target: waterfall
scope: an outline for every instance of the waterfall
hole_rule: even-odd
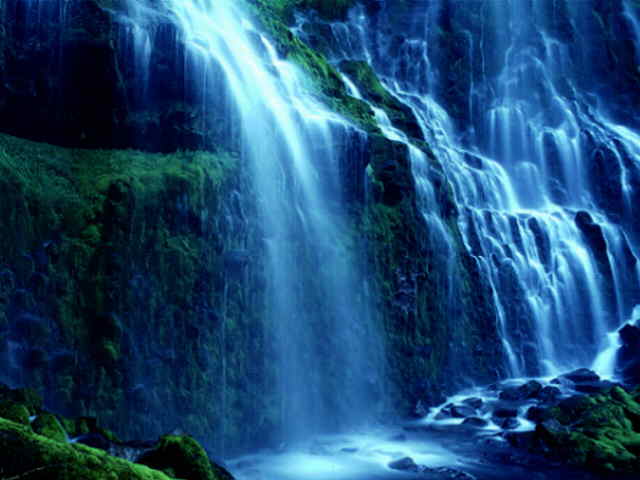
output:
[[[376,393],[381,387],[381,348],[372,320],[358,258],[359,244],[348,229],[343,183],[341,179],[344,146],[366,140],[362,133],[313,99],[305,90],[301,73],[291,64],[281,59],[268,38],[256,29],[235,0],[177,0],[169,2],[187,46],[194,76],[185,80],[199,85],[206,108],[216,108],[225,96],[232,112],[239,120],[237,133],[242,162],[254,185],[259,220],[266,257],[265,286],[267,293],[265,328],[267,337],[271,339],[276,375],[273,391],[263,393],[272,397],[281,422],[281,439],[290,440],[306,436],[313,432],[336,429],[368,419],[376,406]]]
[[[637,274],[637,234],[633,216],[640,188],[638,133],[630,123],[634,117],[606,86],[607,79],[586,57],[601,54],[584,33],[600,28],[589,14],[588,2],[552,2],[513,0],[501,2],[452,2],[442,0],[414,2],[409,6],[383,0],[374,14],[358,6],[346,22],[333,23],[330,56],[337,65],[344,59],[370,62],[387,89],[414,111],[424,137],[439,159],[445,176],[452,185],[459,210],[458,223],[467,250],[474,256],[493,292],[498,326],[511,376],[551,375],[593,363],[599,353],[608,350],[613,332],[628,318],[640,295],[640,280]],[[636,42],[626,58],[637,70],[638,9],[629,2],[617,2],[620,25]],[[415,159],[420,156],[410,149],[416,188],[422,190],[431,181]],[[388,120],[378,112],[378,122],[387,137],[409,143],[413,141],[394,132]],[[420,203],[426,221],[431,225],[439,214],[437,204]],[[452,253],[456,249],[446,231],[439,241]],[[456,277],[450,272],[450,289],[455,289]]]

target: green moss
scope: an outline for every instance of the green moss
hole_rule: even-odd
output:
[[[35,415],[41,410],[43,402],[39,394],[34,390],[30,388],[26,388],[10,389],[4,385],[0,385],[0,402],[8,402],[17,403],[25,406],[27,409],[30,415]]]
[[[609,392],[592,396],[572,397],[563,401],[556,407],[548,410],[547,415],[564,425],[564,429],[547,428],[543,425],[537,428],[537,433],[549,448],[552,455],[559,457],[571,464],[602,472],[637,472],[640,467],[640,406],[633,396],[619,387],[615,387]]]
[[[391,122],[394,126],[400,129],[410,137],[420,140],[423,136],[417,119],[411,109],[406,105],[401,102],[384,87],[370,65],[363,61],[344,61],[340,63],[340,69],[358,88],[363,97],[385,111]]]
[[[60,442],[65,442],[67,438],[67,435],[61,424],[55,416],[49,413],[41,413],[36,417],[31,426],[35,433]]]
[[[54,480],[169,480],[166,475],[150,468],[113,457],[102,451],[78,444],[70,444],[56,441],[41,435],[33,434],[28,428],[0,418],[0,465],[2,465],[2,473],[5,478],[16,476],[37,480],[41,479]]]
[[[346,86],[336,69],[328,62],[324,56],[312,49],[292,33],[288,26],[292,19],[293,12],[296,8],[311,7],[321,8],[322,12],[344,13],[351,2],[344,0],[335,0],[331,2],[323,2],[312,0],[282,0],[273,2],[269,0],[245,0],[248,9],[258,20],[273,40],[278,51],[281,56],[299,66],[306,75],[307,82],[306,87],[311,94],[316,96],[331,109],[349,119],[366,130],[372,132],[379,131],[373,113],[366,103],[350,96]],[[336,10],[331,9],[336,6]]]
[[[219,467],[214,467],[201,446],[192,438],[188,436],[180,436],[168,435],[161,438],[157,446],[151,451],[143,455],[138,461],[143,464],[155,469],[164,471],[172,476],[187,480],[224,480],[231,479],[231,476]]]
[[[18,423],[28,426],[30,424],[29,417],[30,417],[28,409],[23,405],[8,401],[0,403],[0,417]]]

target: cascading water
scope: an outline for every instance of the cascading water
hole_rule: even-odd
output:
[[[303,89],[300,74],[292,65],[281,60],[267,38],[254,28],[237,3],[231,0],[169,1],[171,11],[177,19],[190,55],[194,77],[187,79],[199,85],[205,106],[225,105],[219,98],[227,96],[231,115],[238,115],[239,131],[231,135],[239,138],[242,159],[254,184],[268,267],[265,272],[267,293],[266,336],[272,338],[277,373],[276,388],[264,395],[272,395],[281,420],[281,440],[290,441],[318,432],[361,422],[373,415],[381,387],[381,349],[369,310],[363,280],[359,277],[357,261],[358,244],[347,229],[345,204],[340,176],[343,146],[364,141],[363,134],[314,101]]]
[[[570,2],[563,7],[535,1],[465,2],[465,9],[444,0],[414,2],[409,6],[380,1],[373,13],[355,8],[348,22],[331,24],[334,40],[330,53],[336,63],[345,59],[370,61],[389,90],[412,109],[431,148],[436,151],[460,208],[459,224],[467,248],[473,255],[494,291],[498,325],[512,376],[555,374],[579,366],[588,366],[608,344],[608,333],[623,323],[640,297],[633,219],[634,199],[638,199],[638,134],[612,119],[613,112],[605,102],[610,94],[594,81],[590,86],[582,76],[592,68],[582,59],[573,58],[588,40],[575,33],[595,29],[587,2]],[[638,9],[628,1],[623,6],[627,29],[637,33]],[[414,176],[419,190],[424,189],[425,174],[413,161]],[[426,202],[422,208],[426,216],[437,216],[437,208]],[[390,35],[396,27],[402,27],[403,37]],[[448,249],[454,252],[453,239],[448,238]],[[384,120],[380,126],[389,135]]]

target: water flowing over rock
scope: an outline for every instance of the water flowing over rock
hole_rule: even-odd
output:
[[[339,471],[346,478],[388,478],[392,469],[425,478],[469,478],[447,445],[430,443],[432,434],[454,429],[465,448],[475,435],[490,435],[487,449],[503,454],[497,443],[549,448],[574,434],[571,424],[549,416],[550,408],[571,409],[577,392],[612,404],[618,411],[624,461],[611,463],[627,471],[635,466],[637,391],[631,397],[614,382],[638,383],[639,372],[640,222],[640,4],[633,0],[0,0],[0,201],[5,214],[0,223],[0,363],[0,380],[14,386],[32,386],[43,392],[47,409],[92,416],[128,437],[155,438],[168,431],[186,429],[212,451],[225,456],[262,447],[275,447],[274,454],[236,458],[232,468],[246,478],[308,479]],[[28,408],[10,406],[0,416],[26,427],[5,427],[26,442],[31,429],[64,439],[48,415],[31,421]],[[361,434],[359,429],[412,416],[406,434]],[[88,431],[78,441],[102,448],[113,443],[99,432]],[[185,447],[164,436],[167,450],[185,458]],[[606,408],[588,399],[581,409],[599,416]],[[152,463],[163,470],[163,454],[156,452]],[[591,466],[591,456],[575,464]]]

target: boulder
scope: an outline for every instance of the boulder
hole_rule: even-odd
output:
[[[461,405],[457,405],[451,408],[451,416],[455,418],[466,418],[475,415],[476,411],[475,409],[468,406]]]
[[[484,402],[481,398],[475,397],[472,397],[465,399],[462,403],[471,407],[477,410],[479,409],[483,406]]]
[[[594,372],[586,368],[581,368],[566,374],[562,375],[561,377],[571,381],[572,382],[577,384],[580,383],[585,383],[598,382],[601,378]]]
[[[619,334],[622,345],[618,351],[617,360],[622,378],[625,383],[633,385],[640,385],[640,327],[629,325],[625,325],[619,332]]]
[[[595,393],[604,392],[612,388],[615,384],[609,381],[596,381],[594,382],[588,382],[576,384],[574,387],[575,390],[582,393]]]
[[[542,383],[532,380],[518,387],[509,388],[502,391],[499,396],[500,399],[508,401],[520,401],[536,397],[540,393],[543,388]]]
[[[518,414],[518,410],[514,408],[498,408],[494,410],[493,415],[494,418],[500,418],[498,419],[518,417],[517,416]]]
[[[511,430],[516,429],[520,425],[520,421],[516,418],[510,417],[512,418],[507,418],[503,420],[500,424],[500,427],[505,430]]]
[[[463,425],[466,425],[474,427],[483,428],[487,426],[488,422],[485,420],[481,418],[477,417],[468,417],[463,421]]]
[[[232,476],[221,467],[214,465],[208,458],[203,448],[191,436],[166,435],[160,439],[155,447],[141,456],[136,462],[157,470],[172,472],[172,476],[186,480],[231,480]]]
[[[557,401],[561,396],[561,392],[559,388],[554,386],[546,386],[538,393],[537,398],[541,403],[552,403]]]
[[[393,461],[388,464],[389,468],[396,470],[405,471],[418,472],[419,468],[412,458],[408,457],[406,457]]]

